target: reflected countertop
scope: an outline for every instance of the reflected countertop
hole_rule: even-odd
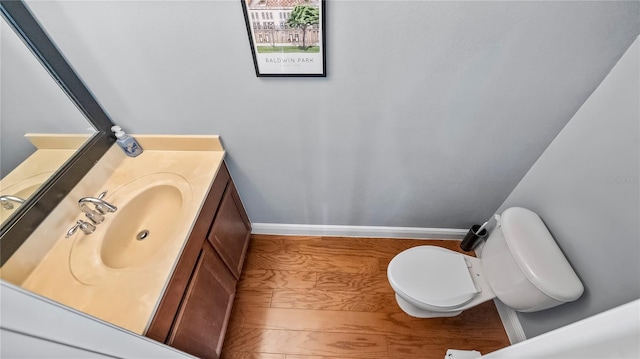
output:
[[[17,197],[26,200],[66,162],[91,135],[89,134],[60,134],[28,133],[24,136],[36,147],[36,151],[34,152],[9,173],[0,180],[0,195],[8,195]],[[12,203],[14,208],[0,208],[0,223],[4,222],[19,207],[20,203]]]

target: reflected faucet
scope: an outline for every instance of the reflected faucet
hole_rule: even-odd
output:
[[[25,199],[20,198],[20,197],[9,195],[4,195],[0,196],[0,204],[4,209],[9,210],[13,209],[14,207],[13,202],[21,204],[25,202]]]

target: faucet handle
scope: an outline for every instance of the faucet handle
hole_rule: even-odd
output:
[[[89,208],[86,204],[87,203],[82,203],[81,208],[81,210],[90,221],[94,224],[99,224],[103,222],[104,220],[104,216],[96,211]]]
[[[14,208],[14,205],[8,200],[4,198],[2,198],[1,200],[0,198],[0,203],[2,208],[6,210],[10,210]]]
[[[14,205],[10,202],[14,202],[20,204],[25,203],[25,199],[16,196],[10,195],[4,195],[0,196],[0,204],[4,209],[9,210],[14,209]]]
[[[100,214],[103,215],[113,211],[110,210],[104,206],[100,204],[96,204],[95,207],[96,211]],[[97,198],[101,200],[105,197],[108,191],[106,190],[105,190],[98,195]]]
[[[66,238],[68,238],[75,234],[75,232],[79,229],[80,229],[87,235],[92,233],[95,231],[96,227],[90,223],[80,220],[78,220],[74,226],[70,229],[68,231],[65,237]]]

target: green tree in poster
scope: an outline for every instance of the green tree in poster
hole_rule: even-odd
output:
[[[319,23],[319,8],[308,5],[298,5],[294,7],[294,8],[287,22],[287,25],[293,28],[301,28],[303,33],[302,38],[302,49],[306,50],[306,31],[309,26],[316,25]]]

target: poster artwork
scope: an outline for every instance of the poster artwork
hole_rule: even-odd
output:
[[[244,13],[253,53],[257,76],[325,76],[323,2],[319,0],[242,0]]]

